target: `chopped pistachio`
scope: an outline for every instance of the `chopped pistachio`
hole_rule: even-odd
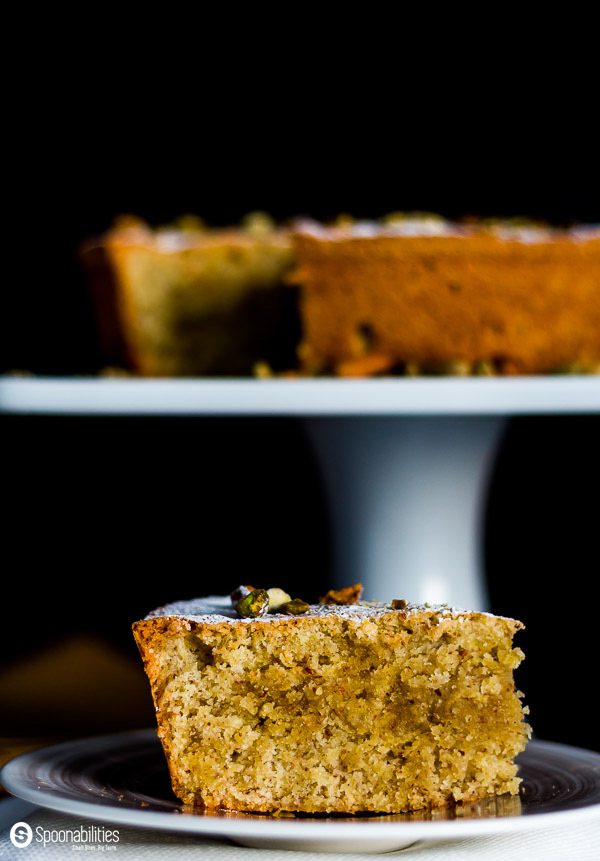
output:
[[[254,618],[262,616],[268,612],[269,606],[269,597],[267,591],[262,589],[257,589],[252,591],[247,595],[243,597],[235,604],[235,608],[239,615],[245,618]]]
[[[394,211],[387,214],[382,217],[381,220],[384,225],[388,225],[393,226],[398,224],[399,225],[403,224],[407,219],[407,213],[403,212]]]
[[[305,613],[310,609],[310,605],[301,599],[295,598],[285,603],[279,607],[279,612],[288,615],[300,615]]]
[[[413,377],[420,376],[422,373],[421,367],[419,363],[413,360],[405,361],[404,368],[404,375],[406,376]]]
[[[335,227],[340,228],[346,228],[350,227],[355,223],[356,219],[352,216],[346,213],[338,214],[333,223]]]
[[[194,214],[187,214],[179,217],[175,222],[176,226],[180,231],[190,233],[199,233],[206,232],[206,224],[200,217]]]
[[[128,377],[132,375],[129,370],[115,366],[106,366],[100,370],[99,375],[102,377],[114,378],[115,377]],[[33,376],[30,372],[20,371],[11,371],[9,375],[22,377]]]
[[[267,592],[269,599],[269,605],[268,609],[270,613],[278,612],[282,605],[291,601],[291,596],[283,590],[279,588],[269,588]]]
[[[585,368],[581,363],[577,362],[572,362],[564,365],[560,366],[554,370],[554,373],[558,375],[569,375],[573,374],[575,375],[584,374],[587,372]]]
[[[473,375],[478,376],[495,376],[496,372],[493,363],[487,360],[479,360],[474,363],[473,368]]]
[[[413,221],[426,222],[432,226],[437,224],[442,225],[445,223],[443,218],[438,214],[425,211],[409,211],[405,212],[399,211],[395,211],[385,215],[380,219],[384,224],[392,226],[401,224],[407,221]]]
[[[260,238],[266,236],[275,230],[275,224],[273,220],[267,213],[259,211],[248,213],[243,219],[242,224],[245,231],[252,236],[256,238]]]
[[[235,606],[239,600],[245,597],[254,591],[254,587],[249,585],[240,585],[231,592],[230,597],[233,606]]]
[[[265,361],[258,361],[253,365],[252,372],[253,376],[262,379],[266,379],[274,377],[275,375],[270,365]]]
[[[404,599],[393,599],[391,603],[393,609],[397,610],[401,610],[405,609],[408,605],[408,601]]]
[[[458,359],[441,364],[440,372],[442,375],[463,376],[469,376],[472,371],[472,366],[470,362]]]
[[[363,587],[361,583],[356,583],[354,585],[337,590],[330,590],[318,600],[320,604],[350,605],[358,603],[362,597],[363,591]]]

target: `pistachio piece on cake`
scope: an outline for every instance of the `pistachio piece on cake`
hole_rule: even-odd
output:
[[[269,596],[267,591],[263,589],[256,589],[240,599],[235,605],[235,609],[240,616],[246,618],[256,618],[265,615],[269,609]]]
[[[301,615],[307,612],[310,608],[309,604],[301,599],[295,598],[285,603],[279,608],[279,612],[288,615]]]
[[[278,612],[282,606],[292,600],[290,595],[280,588],[273,587],[268,589],[267,592],[269,599],[269,612],[272,613]]]
[[[405,599],[393,599],[391,603],[392,609],[397,610],[405,610],[408,605],[408,601]]]
[[[318,600],[320,604],[349,605],[355,604],[359,602],[364,591],[361,582],[356,584],[336,590],[330,590]]]
[[[240,600],[248,595],[253,591],[254,591],[254,587],[249,585],[239,585],[231,592],[230,596],[232,604],[234,607]]]

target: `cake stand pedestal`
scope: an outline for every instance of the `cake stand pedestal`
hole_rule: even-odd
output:
[[[308,433],[317,451],[328,494],[333,529],[335,576],[338,587],[358,581],[368,584],[368,597],[379,601],[401,596],[417,602],[446,603],[463,608],[486,609],[487,600],[482,572],[482,529],[488,480],[505,419],[496,417],[407,417],[363,418],[312,419],[306,422]]]
[[[319,459],[329,500],[335,550],[335,576],[339,586],[362,580],[371,599],[405,598],[426,602],[446,602],[459,607],[484,609],[487,605],[481,555],[482,524],[487,483],[506,417],[519,414],[600,413],[600,378],[571,376],[518,378],[410,378],[362,380],[317,379],[268,380],[0,379],[0,412],[18,414],[123,415],[287,416],[302,419]]]

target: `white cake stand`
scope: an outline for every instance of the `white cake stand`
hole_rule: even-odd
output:
[[[402,597],[415,601],[446,602],[459,607],[486,609],[487,601],[482,568],[482,520],[488,479],[505,422],[510,415],[600,413],[600,377],[571,376],[516,378],[411,378],[364,380],[166,380],[0,378],[0,412],[18,414],[232,416],[292,416],[302,419],[318,454],[327,490],[332,518],[336,583],[343,586],[361,579],[371,599]]]

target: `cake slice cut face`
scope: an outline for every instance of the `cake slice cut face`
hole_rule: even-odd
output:
[[[151,230],[143,221],[125,221],[82,252],[98,317],[99,334],[106,360],[146,376],[249,375],[257,361],[269,362],[275,368],[286,368],[294,361],[298,326],[295,292],[282,282],[293,261],[289,232],[266,224],[260,229],[191,229]]]
[[[326,228],[316,224],[303,224],[295,234],[296,271],[289,278],[300,285],[303,341],[300,352],[307,367],[330,369],[347,376],[389,373],[399,368],[451,374],[482,373],[522,374],[563,372],[570,368],[593,371],[600,367],[600,230],[596,227],[562,230],[539,227],[511,227],[505,223],[492,228],[483,224],[454,224],[435,218],[404,218],[393,224],[357,223],[351,226]]]
[[[524,749],[529,732],[512,674],[524,655],[511,641],[522,623],[511,619],[441,607],[411,605],[394,610],[391,604],[365,602],[349,606],[313,605],[302,615],[269,614],[258,618],[238,618],[228,598],[215,597],[172,604],[134,624],[134,633],[152,688],[161,740],[165,750],[175,794],[187,805],[243,811],[327,813],[400,812],[519,791],[515,756]]]

